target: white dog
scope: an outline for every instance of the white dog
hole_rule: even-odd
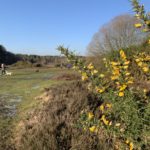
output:
[[[10,72],[6,71],[6,75],[7,75],[11,76],[12,74],[12,72]]]

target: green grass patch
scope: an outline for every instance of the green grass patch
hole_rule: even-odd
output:
[[[26,113],[31,111],[35,108],[40,106],[40,102],[35,99],[35,97],[40,95],[44,90],[44,88],[48,88],[53,85],[60,84],[67,81],[57,80],[53,80],[54,77],[62,74],[67,72],[69,73],[73,71],[69,70],[65,70],[54,68],[40,68],[37,72],[37,68],[29,68],[27,69],[13,69],[7,70],[12,72],[12,76],[0,76],[0,97],[1,101],[0,106],[1,111],[0,112],[0,147],[6,148],[9,144],[7,144],[11,141],[5,139],[9,139],[10,135],[10,128],[22,119],[26,117]]]

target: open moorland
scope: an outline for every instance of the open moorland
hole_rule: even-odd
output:
[[[138,0],[130,0],[134,16],[130,14],[126,14],[118,16],[111,20],[108,24],[104,24],[94,35],[87,48],[88,55],[84,56],[77,55],[76,52],[63,45],[58,45],[57,50],[60,56],[44,56],[42,50],[42,56],[37,55],[19,54],[14,54],[6,50],[4,46],[0,45],[0,131],[0,150],[150,150],[150,14],[145,9],[144,5],[140,4]],[[75,35],[80,32],[75,30],[76,24],[70,25],[75,18],[74,16],[72,21],[67,21],[65,16],[65,24],[60,20],[61,24],[66,26],[67,30],[61,33],[65,33],[65,37],[73,29],[76,34],[69,34],[69,41],[71,41],[71,35]],[[63,11],[60,16],[64,14],[70,14],[69,11],[73,11],[74,15],[79,14],[71,8],[67,12]],[[111,9],[113,15],[113,5],[105,10]],[[79,37],[78,39],[77,46],[81,45]],[[103,16],[106,20],[107,13],[105,12]],[[59,30],[59,36],[51,36],[54,37],[62,37]],[[98,3],[103,7],[103,1]],[[120,9],[123,2],[119,6],[115,7]],[[94,17],[87,17],[89,22],[94,23],[88,19]],[[70,30],[69,29],[66,25],[74,28]],[[92,13],[93,9],[86,9]],[[78,17],[77,23],[79,23],[80,18]],[[38,37],[42,37],[40,41],[45,38],[42,36]],[[86,31],[90,34],[90,29]],[[56,26],[58,23],[52,23]],[[63,2],[58,10],[62,7]],[[119,2],[112,4],[118,4]]]
[[[10,67],[9,72],[13,72],[11,76],[7,75],[0,76],[0,100],[1,98],[0,105],[0,148],[3,149],[8,149],[10,148],[11,138],[13,130],[12,130],[16,124],[18,122],[22,119],[24,118],[26,113],[31,111],[35,108],[40,107],[40,103],[35,98],[35,97],[40,95],[43,91],[47,90],[50,86],[63,83],[64,81],[68,79],[68,77],[64,75],[64,73],[68,75],[69,77],[69,75],[72,71],[66,69],[48,68],[42,68],[38,69],[34,68],[18,69],[11,69]]]

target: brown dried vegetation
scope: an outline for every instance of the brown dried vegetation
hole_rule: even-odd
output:
[[[25,121],[21,122],[17,128],[17,135],[15,140],[17,150],[57,150],[101,150],[99,149],[106,150],[111,149],[109,144],[105,144],[108,142],[103,139],[101,134],[101,138],[94,134],[90,134],[89,132],[77,129],[76,124],[79,117],[81,111],[86,109],[88,110],[95,109],[99,103],[95,96],[90,93],[86,89],[84,84],[83,86],[80,82],[75,82],[65,84],[58,87],[54,87],[49,90],[45,92],[43,96],[37,98],[37,100],[41,100],[43,104],[43,108],[41,108],[29,114],[29,118]]]

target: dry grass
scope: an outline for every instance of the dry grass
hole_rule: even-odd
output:
[[[78,74],[74,72],[75,73],[62,73],[62,74],[57,76],[52,79],[57,80],[63,80],[70,81],[75,80],[79,80],[82,78],[78,75],[80,74]]]
[[[95,96],[90,93],[86,90],[84,85],[79,82],[73,82],[73,83],[61,85],[60,87],[54,87],[44,93],[44,95],[36,99],[43,101],[43,108],[40,110],[36,110],[29,114],[29,118],[23,122],[21,122],[17,128],[17,132],[18,134],[16,140],[16,149],[19,150],[58,150],[98,150],[102,149],[103,150],[107,150],[111,148],[106,144],[104,140],[96,135],[85,132],[76,128],[77,119],[79,118],[81,111],[86,109],[88,110],[97,108],[98,102]]]

